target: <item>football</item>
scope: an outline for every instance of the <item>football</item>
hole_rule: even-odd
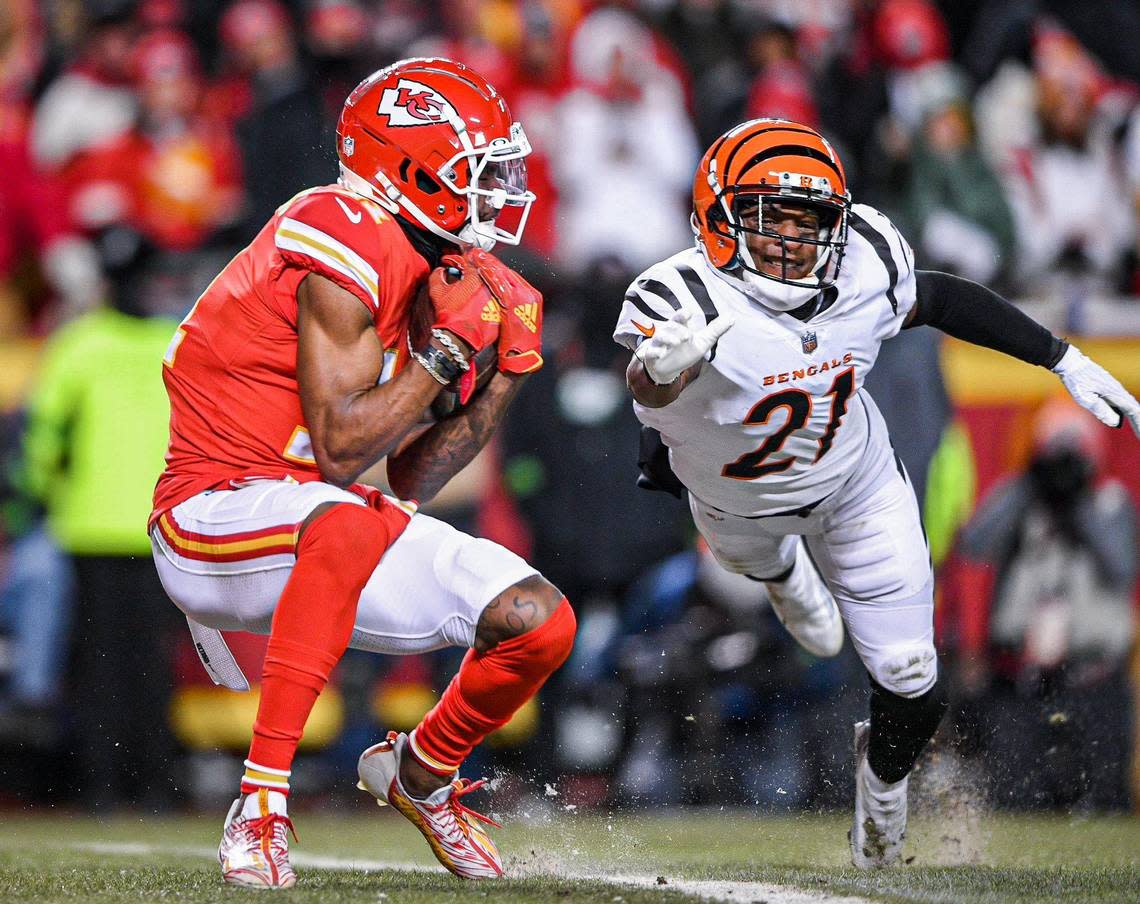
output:
[[[428,284],[425,279],[412,305],[409,332],[413,348],[420,349],[428,343],[435,314],[428,290]],[[459,400],[458,379],[443,387],[430,406],[429,412],[431,420],[440,421],[457,413],[464,407]],[[476,398],[497,370],[498,346],[493,344],[479,351],[471,361],[476,369],[476,388],[467,404]]]

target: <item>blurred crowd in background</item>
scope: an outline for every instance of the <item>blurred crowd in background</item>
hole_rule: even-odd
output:
[[[442,55],[467,63],[497,85],[531,138],[530,187],[539,195],[521,247],[497,249],[547,296],[546,367],[526,384],[496,442],[428,510],[523,553],[576,603],[581,628],[573,658],[540,697],[488,743],[468,772],[501,775],[499,794],[535,795],[553,806],[750,803],[773,809],[847,805],[850,723],[866,711],[866,680],[854,653],[819,662],[800,651],[775,621],[758,584],[724,573],[695,539],[682,502],[636,488],[638,432],[622,377],[629,357],[609,339],[625,286],[640,269],[688,245],[691,181],[700,152],[727,127],[754,116],[790,117],[823,130],[844,159],[855,199],[886,211],[914,246],[921,266],[953,271],[1010,295],[1057,333],[1078,338],[1135,393],[1140,387],[1140,8],[1127,0],[1103,0],[1094,17],[1076,0],[291,0],[4,0],[0,31],[0,801],[156,810],[230,799],[257,701],[209,686],[177,611],[157,586],[144,527],[166,440],[167,407],[158,364],[175,325],[220,268],[298,190],[335,181],[334,124],[344,97],[364,75],[400,57]],[[1052,377],[950,344],[923,328],[888,342],[868,382],[917,488],[940,584],[938,633],[956,702],[926,770],[957,774],[993,806],[1125,809],[1140,802],[1140,765],[1133,722],[1140,678],[1135,621],[1140,444],[1060,400]],[[383,729],[413,727],[452,673],[461,650],[396,661],[350,652],[307,729],[297,788],[348,797],[356,754]],[[265,639],[232,637],[249,674],[257,676]]]

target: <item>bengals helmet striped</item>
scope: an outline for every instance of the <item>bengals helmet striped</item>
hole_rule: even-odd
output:
[[[762,118],[739,124],[716,140],[702,158],[694,180],[692,225],[699,245],[711,266],[727,273],[735,273],[755,285],[752,275],[814,293],[833,284],[837,278],[847,237],[847,215],[851,204],[842,163],[830,143],[812,128],[787,120]],[[775,213],[790,206],[813,212],[811,231],[790,235],[777,229]],[[778,253],[778,266],[755,259],[748,236],[763,237]],[[806,249],[810,256],[805,263],[789,253],[789,243]],[[796,299],[805,294],[797,290]]]

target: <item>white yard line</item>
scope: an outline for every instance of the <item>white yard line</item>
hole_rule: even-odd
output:
[[[763,901],[767,904],[871,904],[866,898],[836,895],[759,882],[718,880],[693,880],[669,878],[662,884],[657,877],[626,874],[589,873],[581,878],[666,892],[679,893],[713,901],[746,904]],[[335,870],[434,872],[438,867],[404,862],[334,857],[294,851],[290,854],[293,865],[309,868]],[[217,857],[216,848],[178,848],[134,842],[92,842],[67,845],[72,848],[97,853],[140,856],[158,853],[176,853],[194,858],[213,859]]]
[[[868,899],[850,896],[842,896],[766,883],[745,881],[666,879],[667,884],[660,884],[656,878],[630,875],[595,876],[616,883],[636,886],[644,889],[672,890],[707,900],[740,904],[763,901],[769,904],[870,904]]]

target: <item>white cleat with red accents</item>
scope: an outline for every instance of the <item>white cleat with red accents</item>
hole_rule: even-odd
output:
[[[483,785],[482,781],[472,782],[458,777],[423,800],[414,798],[404,790],[399,779],[399,765],[408,741],[407,735],[390,731],[385,741],[364,750],[358,762],[359,787],[373,795],[380,805],[390,804],[411,821],[424,836],[439,862],[458,877],[468,879],[498,878],[503,874],[502,860],[495,844],[481,824],[500,825],[496,822],[463,805],[459,798]]]
[[[224,881],[228,884],[259,888],[291,888],[297,879],[290,864],[288,848],[288,833],[293,831],[293,826],[286,813],[286,797],[278,791],[262,789],[256,793],[244,795],[235,800],[227,816],[218,855],[222,868]]]

